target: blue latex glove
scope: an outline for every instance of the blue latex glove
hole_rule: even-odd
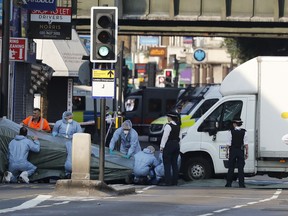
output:
[[[109,153],[112,155],[116,154],[115,153],[112,149],[109,149]]]
[[[57,132],[52,132],[52,136],[55,137],[57,136]]]
[[[126,159],[129,159],[131,157],[128,155],[123,155],[122,157]]]

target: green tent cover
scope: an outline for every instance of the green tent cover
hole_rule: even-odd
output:
[[[28,128],[28,137],[38,136],[40,143],[40,152],[38,153],[30,152],[28,160],[36,166],[37,166],[36,172],[30,177],[30,181],[35,181],[43,179],[59,179],[64,178],[65,174],[64,164],[67,156],[65,143],[70,140],[59,137],[53,137],[50,133],[41,132]],[[133,159],[126,159],[121,157],[121,154],[110,155],[108,147],[105,147],[105,158],[104,181],[117,180],[125,179],[132,170],[133,168]],[[20,125],[6,118],[0,118],[0,176],[2,180],[3,174],[8,168],[8,161],[7,157],[8,153],[8,146],[11,140],[18,134],[21,127]],[[91,146],[91,156],[90,179],[99,179],[99,145],[93,144]]]

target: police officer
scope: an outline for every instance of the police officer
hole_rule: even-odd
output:
[[[241,188],[245,188],[244,177],[244,171],[245,161],[248,157],[248,144],[247,133],[245,129],[241,128],[240,127],[243,123],[240,118],[234,118],[232,124],[233,122],[233,129],[230,129],[232,130],[228,132],[228,140],[226,148],[226,158],[229,158],[228,165],[227,183],[226,183],[225,187],[231,187],[232,181],[233,181],[234,171],[236,164],[237,161],[238,165],[238,173],[239,187]]]
[[[172,185],[177,185],[178,179],[178,164],[177,162],[180,151],[179,141],[180,141],[179,135],[180,133],[180,125],[176,123],[179,121],[178,118],[178,113],[174,112],[171,112],[167,114],[168,122],[165,126],[164,128],[164,132],[162,137],[160,147],[160,151],[163,152],[163,160],[164,168],[165,184],[163,184],[168,186]]]

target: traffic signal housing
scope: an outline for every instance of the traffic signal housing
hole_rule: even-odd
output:
[[[91,46],[90,61],[96,63],[113,63],[117,62],[117,47],[118,25],[118,7],[91,7]]]
[[[165,81],[166,87],[172,86],[171,85],[173,82],[172,78],[173,70],[171,69],[165,69],[164,72],[165,77]]]

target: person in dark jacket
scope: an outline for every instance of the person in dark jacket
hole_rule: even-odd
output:
[[[241,128],[240,127],[243,123],[240,118],[234,118],[232,124],[233,122],[233,128],[232,130],[228,132],[228,139],[226,149],[226,158],[229,158],[228,165],[227,183],[226,183],[225,187],[231,187],[234,175],[234,170],[236,166],[236,161],[238,164],[238,171],[239,187],[241,188],[245,188],[244,177],[244,171],[245,161],[248,157],[248,144],[247,133],[245,129]]]
[[[168,123],[165,125],[164,130],[161,141],[160,147],[160,151],[163,152],[164,175],[165,177],[165,184],[162,184],[168,186],[173,185],[177,185],[178,181],[178,164],[177,162],[180,151],[179,140],[180,142],[180,125],[176,123],[179,121],[178,117],[178,113],[174,112],[171,112],[167,114],[168,119]]]

